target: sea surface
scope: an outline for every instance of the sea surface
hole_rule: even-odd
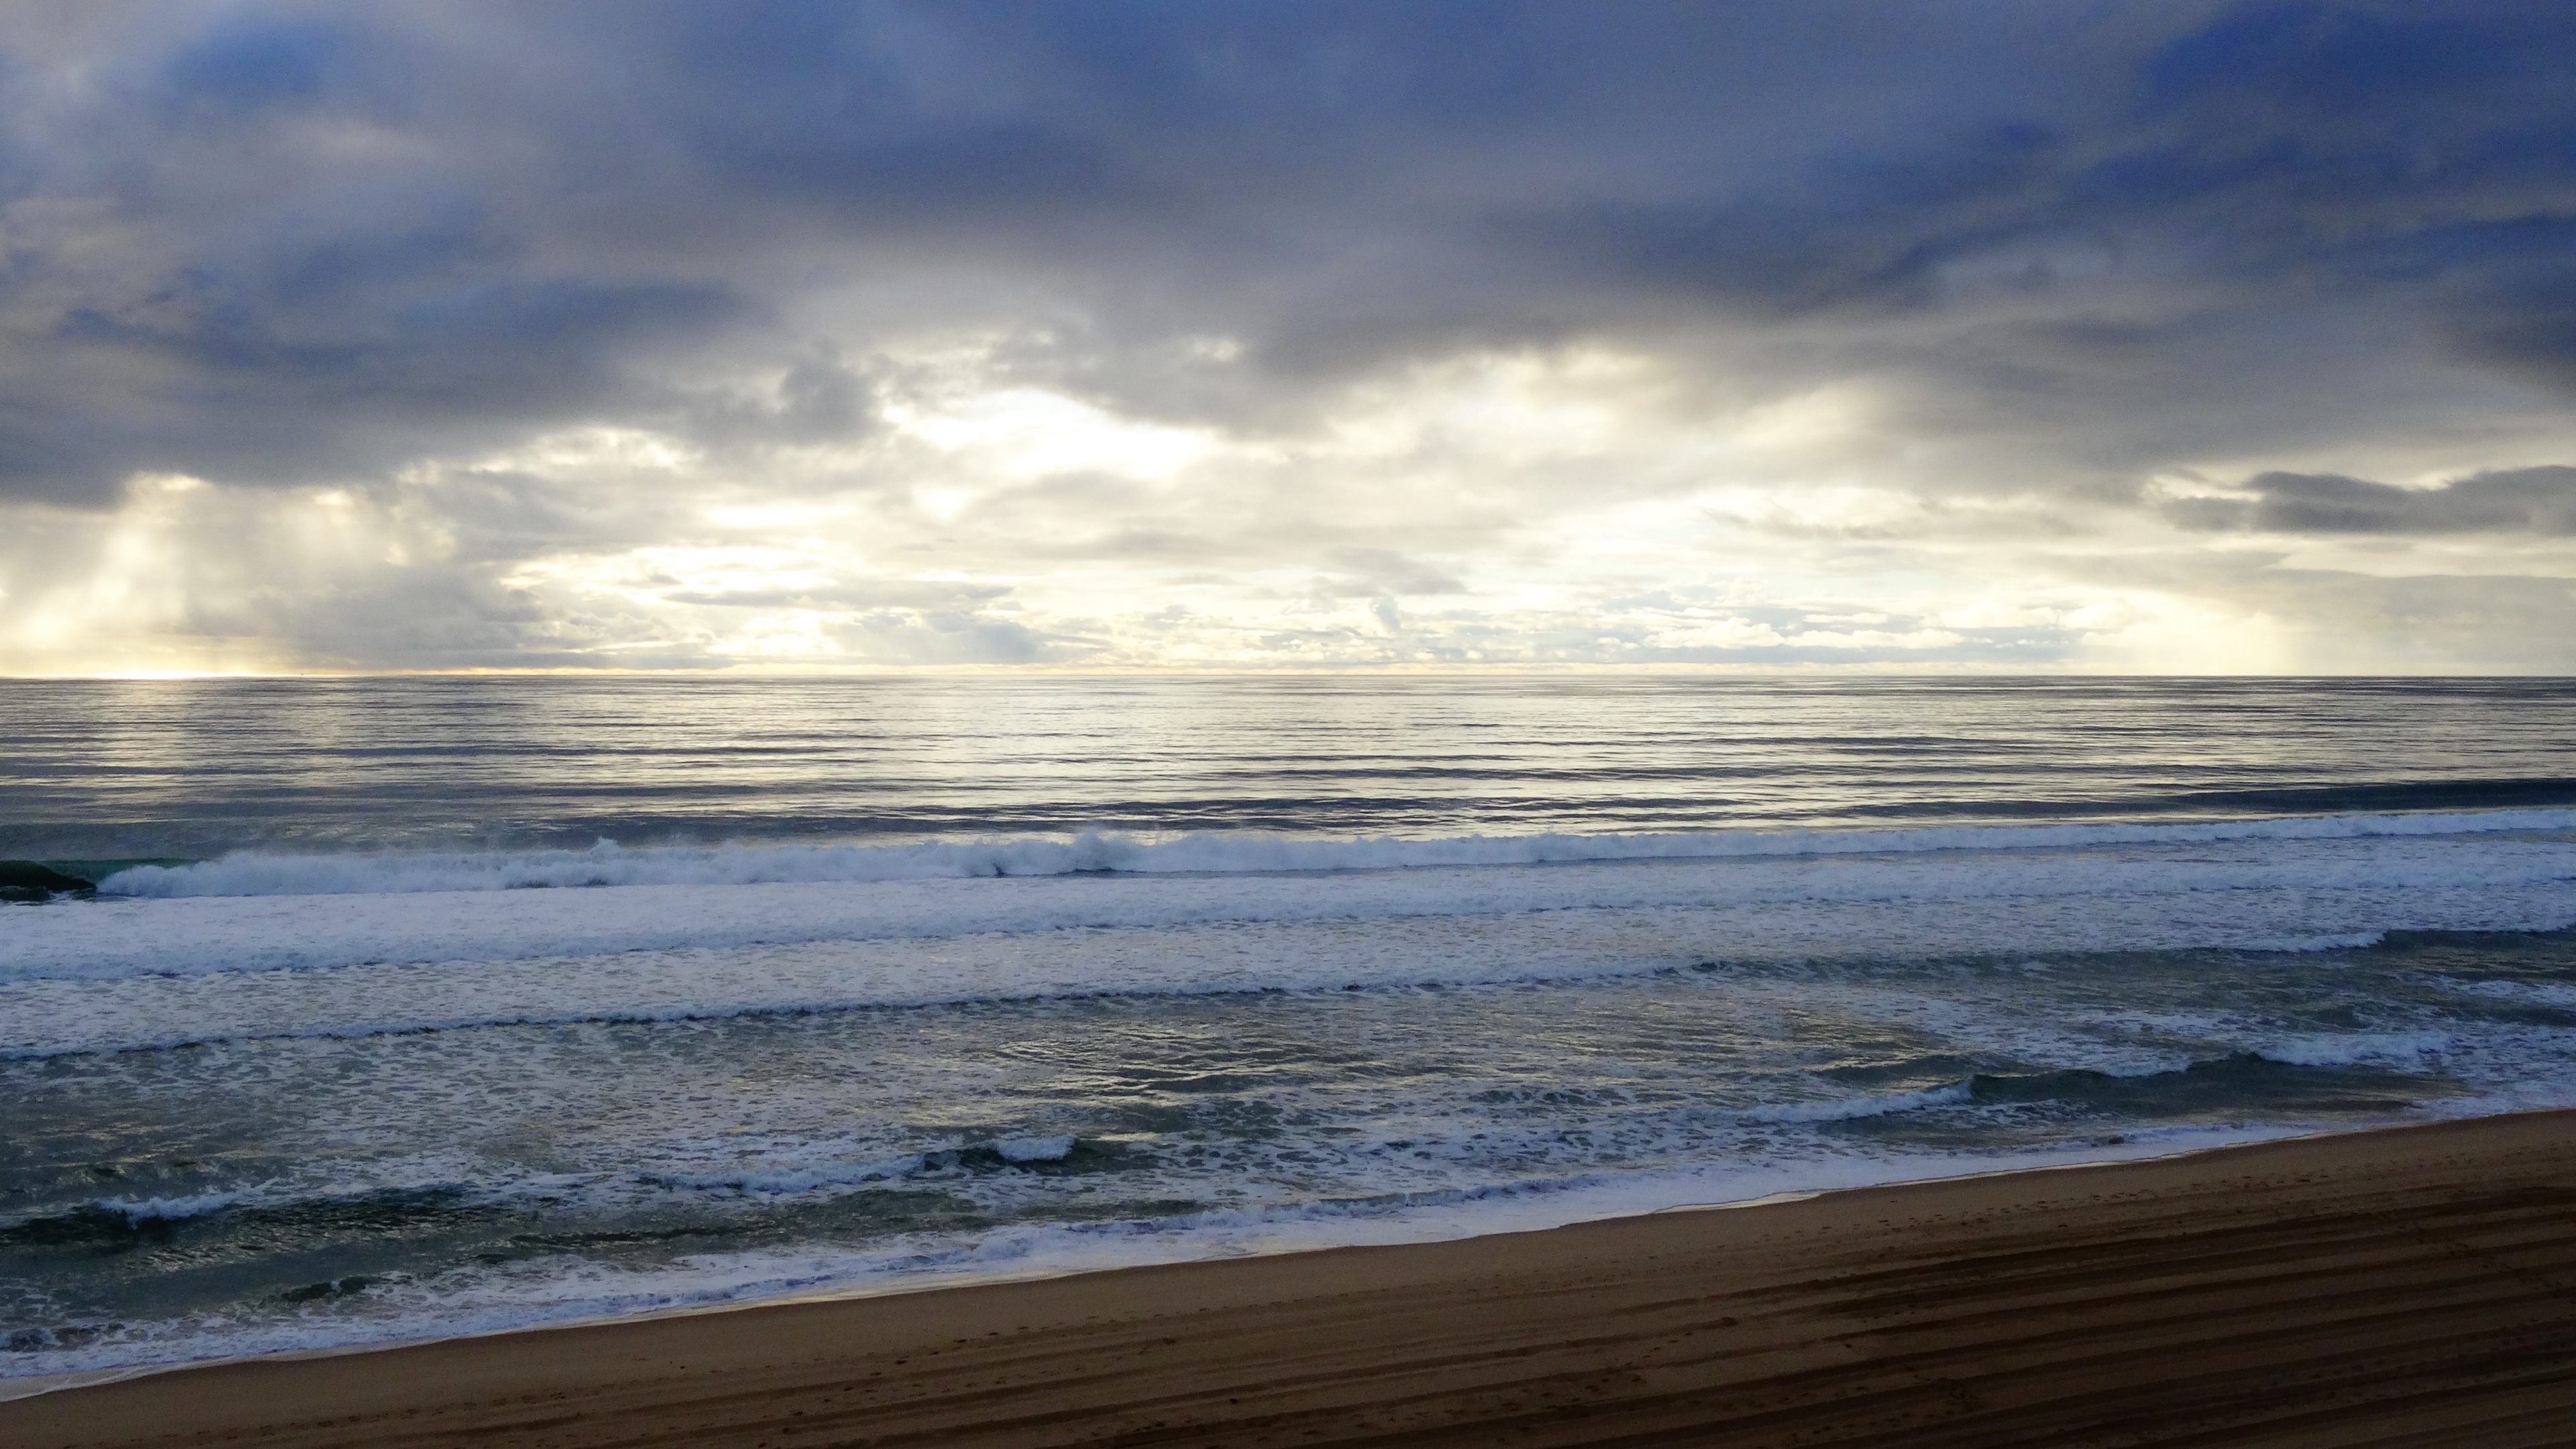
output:
[[[2576,1102],[2576,682],[1783,679],[1500,674],[1196,678],[562,679],[0,682],[0,854],[99,882],[96,893],[0,908],[0,1376],[43,1376],[731,1303],[1345,1243],[1420,1240],[1801,1191]]]

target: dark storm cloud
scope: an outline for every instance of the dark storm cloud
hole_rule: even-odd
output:
[[[2268,472],[2247,481],[2254,499],[2191,498],[2165,505],[2167,515],[2187,528],[2312,534],[2425,535],[2480,532],[2576,537],[2576,467],[2540,467],[2479,474],[2436,488],[2406,488],[2342,476]]]
[[[256,484],[355,476],[586,421],[660,427],[728,448],[856,436],[871,427],[876,394],[855,358],[903,327],[966,326],[1014,331],[1027,374],[1142,413],[1250,426],[1392,361],[1612,335],[1695,358],[1693,337],[1777,339],[1777,371],[1821,377],[1856,364],[1838,329],[1915,319],[1955,328],[1877,355],[1944,396],[1955,427],[2033,416],[2082,434],[2163,372],[2224,393],[2302,394],[2296,368],[2263,373],[2212,340],[2307,329],[2320,306],[2386,314],[2468,363],[2550,386],[2576,386],[2576,14],[2549,4],[2215,6],[1502,4],[660,4],[140,5],[93,23],[1,22],[0,491],[95,504],[137,469]],[[856,296],[827,325],[811,307],[823,295]],[[2076,435],[2062,453],[2119,455]]]
[[[1565,234],[1565,245],[1625,262],[1637,275],[1753,308],[1792,311],[1832,305],[1920,306],[1940,299],[1943,265],[2047,237],[2112,252],[2141,243],[2181,244],[2205,277],[2260,282],[2292,276],[2345,285],[2411,280],[2515,257],[2552,276],[2567,276],[2564,240],[2532,226],[2576,168],[2576,89],[2565,78],[2576,22],[2561,6],[2281,6],[2240,10],[2100,71],[2090,101],[1987,122],[1969,110],[1902,143],[1834,150],[1730,193],[1680,198],[1664,206],[1606,207]],[[2001,287],[2042,290],[2065,283],[2064,268],[2037,252],[1995,276]]]

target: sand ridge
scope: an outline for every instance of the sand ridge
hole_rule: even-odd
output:
[[[506,1335],[327,1358],[191,1369],[0,1403],[0,1443],[27,1448],[160,1445],[641,1446],[1425,1445],[2062,1446],[2082,1445],[2507,1446],[2576,1444],[2576,1113],[2529,1114],[2235,1148],[2171,1159],[1835,1193],[1725,1212],[1670,1213],[1447,1243],[1244,1259]]]

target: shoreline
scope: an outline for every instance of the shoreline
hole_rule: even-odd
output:
[[[1502,1224],[1458,1232],[1430,1231],[1371,1240],[1221,1247],[1210,1253],[991,1273],[935,1272],[916,1278],[898,1276],[760,1296],[512,1324],[493,1328],[120,1365],[46,1375],[0,1376],[0,1403],[162,1374],[254,1364],[316,1360],[468,1342],[814,1304],[843,1303],[1143,1270],[1329,1253],[1477,1241],[1665,1215],[1747,1210],[1803,1202],[1844,1194],[2168,1161],[2280,1143],[2378,1133],[2556,1109],[2527,1109],[2460,1118],[2438,1117],[2346,1128],[2309,1128],[2178,1146],[2128,1140],[2151,1149],[2132,1155],[2084,1155],[2122,1144],[2096,1143],[2069,1149],[2061,1159],[2046,1150],[1999,1155],[2008,1165],[1765,1191],[1748,1197],[1589,1212],[1529,1225]],[[1383,1226],[1401,1229],[1406,1220],[1390,1217]],[[1965,1164],[1973,1157],[1937,1160]]]
[[[675,1434],[691,1443],[869,1443],[907,1424],[946,1443],[1054,1444],[1116,1431],[1136,1442],[1343,1442],[1399,1432],[1424,1442],[1515,1427],[1539,1442],[1583,1443],[1618,1432],[1701,1433],[1754,1420],[1810,1434],[1849,1394],[1800,1397],[1795,1384],[1862,1383],[1916,1442],[1940,1442],[2071,1373],[2095,1387],[2065,1403],[2128,1404],[2138,1422],[2179,1412],[2151,1380],[2179,1372],[2206,1386],[2252,1371],[2259,1391],[2227,1399],[2258,1420],[2378,1403],[2407,1385],[2429,1431],[2490,1408],[2548,1426],[2576,1413],[2576,1111],[2556,1109],[2325,1133],[2116,1161],[2055,1164],[1388,1246],[1347,1246],[707,1307],[500,1333],[119,1370],[0,1401],[0,1438],[17,1445],[136,1444],[201,1430],[278,1444],[409,1442],[589,1442]],[[1915,1285],[1865,1314],[1852,1296],[1893,1274]],[[2234,1315],[2279,1320],[2262,1340],[2227,1349]],[[2261,1370],[2233,1362],[2296,1341],[2316,1351]],[[2050,1359],[2050,1337],[2102,1352]],[[2525,1442],[2498,1419],[2485,1442]],[[1682,1347],[1733,1339],[1714,1359]]]

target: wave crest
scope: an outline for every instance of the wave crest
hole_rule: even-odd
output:
[[[626,847],[605,839],[586,850],[560,850],[322,855],[244,853],[178,866],[142,865],[119,871],[98,884],[101,895],[150,898],[415,893],[553,888],[868,882],[989,877],[1042,877],[1094,872],[1181,874],[1293,873],[1601,861],[1923,853],[1932,851],[2184,844],[2233,840],[2302,840],[2576,829],[2576,810],[2534,809],[2432,814],[2347,815],[2193,823],[1938,827],[1881,831],[1745,830],[1655,834],[1322,839],[1221,832],[1158,839],[1112,834],[893,844],[756,844]]]

